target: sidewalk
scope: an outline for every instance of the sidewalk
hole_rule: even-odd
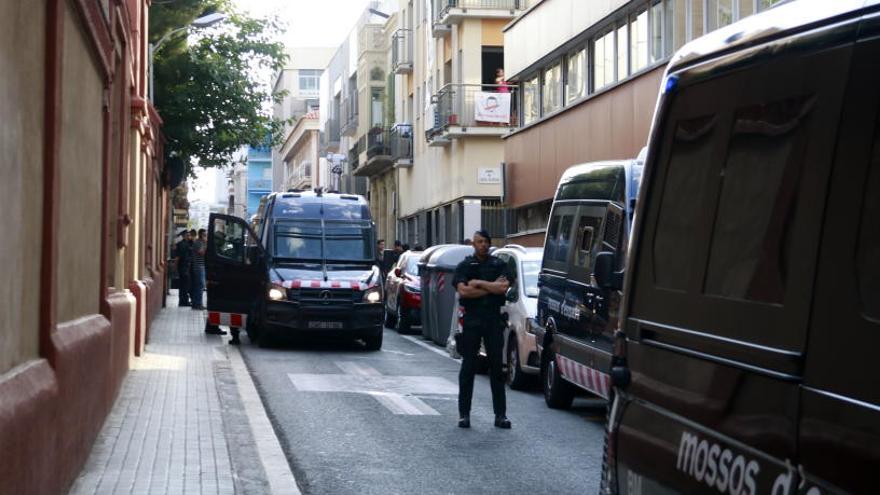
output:
[[[237,348],[227,346],[228,337],[204,334],[205,312],[176,307],[176,290],[167,299],[168,305],[154,321],[144,355],[135,359],[122,387],[120,394],[95,443],[87,463],[71,490],[72,494],[120,493],[167,494],[299,493]]]

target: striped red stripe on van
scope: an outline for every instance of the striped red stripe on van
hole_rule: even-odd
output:
[[[224,325],[235,328],[242,328],[246,325],[247,315],[243,314],[208,311],[208,323],[212,325]]]
[[[318,280],[291,280],[289,281],[284,281],[281,285],[286,288],[296,289],[307,288],[314,288],[316,289],[323,288],[365,290],[375,285],[376,284],[370,285],[354,280],[332,280],[328,281]]]
[[[580,387],[604,398],[608,400],[610,389],[610,376],[599,371],[576,362],[563,356],[556,354],[556,361],[563,376],[569,381]]]

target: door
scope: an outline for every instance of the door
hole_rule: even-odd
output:
[[[257,302],[261,300],[266,292],[267,271],[265,254],[256,236],[243,219],[227,215],[211,214],[209,219],[208,244],[205,257],[206,269],[206,283],[208,298],[209,323],[228,325],[234,327],[243,327],[246,323],[247,316],[254,313]]]
[[[880,343],[880,197],[880,46],[879,38],[856,45],[843,114],[825,221],[807,349],[799,428],[799,472],[806,476],[801,493],[843,491],[854,493],[871,491],[880,461],[880,379],[875,362]]]

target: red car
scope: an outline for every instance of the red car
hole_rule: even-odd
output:
[[[409,331],[412,326],[421,324],[421,295],[420,280],[417,269],[417,265],[422,252],[406,251],[401,255],[399,260],[388,273],[385,286],[385,326],[389,328],[395,328],[400,332]]]

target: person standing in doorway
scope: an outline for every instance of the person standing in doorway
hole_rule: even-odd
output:
[[[182,239],[177,242],[175,249],[175,264],[178,274],[178,306],[183,307],[190,306],[190,291],[192,264],[192,256],[190,231],[185,230],[178,234]]]
[[[500,311],[505,302],[505,295],[509,285],[509,276],[506,263],[489,253],[491,239],[489,233],[482,229],[475,232],[473,238],[474,254],[465,258],[455,269],[453,281],[464,309],[463,330],[458,343],[462,361],[459,377],[459,428],[469,428],[473,389],[480,343],[484,343],[490,368],[490,382],[496,427],[508,429],[512,427],[506,413],[505,378],[502,365],[504,321]]]
[[[193,310],[201,310],[205,309],[203,302],[203,295],[205,287],[205,255],[207,244],[206,233],[206,229],[200,229],[197,234],[196,238],[193,242],[193,276],[191,282],[191,302]],[[196,231],[194,229],[191,234]]]

